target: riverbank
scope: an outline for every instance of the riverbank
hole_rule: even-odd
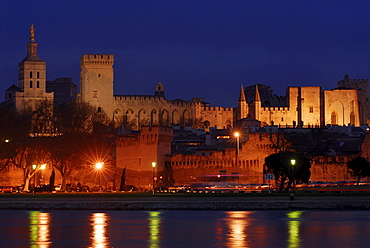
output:
[[[370,196],[366,195],[314,196],[298,196],[292,201],[288,195],[266,195],[218,196],[206,196],[156,195],[155,197],[148,195],[113,195],[109,194],[91,195],[48,195],[40,194],[33,197],[32,195],[0,195],[0,210],[226,210],[243,211],[266,210],[370,210]]]

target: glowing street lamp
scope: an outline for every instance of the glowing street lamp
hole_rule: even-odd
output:
[[[290,161],[292,166],[292,182],[293,180],[292,184],[293,182],[292,187],[292,191],[291,200],[294,200],[294,183],[295,185],[294,180],[295,182],[294,177],[294,165],[296,164],[296,160],[295,159],[291,159]]]
[[[236,154],[239,154],[239,141],[240,133],[239,132],[235,132],[234,135],[234,136],[236,139]]]
[[[33,164],[32,167],[33,171],[34,169],[33,182],[33,196],[35,196],[35,181],[36,183],[35,179],[36,175],[36,171],[37,165]]]
[[[99,171],[98,178],[99,176],[99,189],[101,185],[101,177],[100,179],[101,175],[100,172],[104,165],[104,162],[98,162],[95,164],[95,168]]]
[[[153,197],[155,197],[155,185],[154,187],[155,183],[155,172],[156,162],[152,162],[152,174],[153,172],[152,179],[152,187]]]

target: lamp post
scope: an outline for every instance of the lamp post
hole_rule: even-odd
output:
[[[36,183],[35,179],[36,175],[36,171],[37,165],[33,164],[32,167],[33,171],[34,169],[33,182],[33,196],[35,196],[35,181]]]
[[[234,136],[236,139],[236,154],[239,154],[239,141],[240,133],[239,132],[235,132],[234,135]]]
[[[293,200],[294,200],[294,165],[296,164],[296,160],[295,159],[291,159],[290,161],[292,166],[292,182],[293,180],[292,185],[292,193],[290,199]]]
[[[152,174],[153,172],[152,179],[152,189],[153,197],[155,197],[155,172],[156,162],[152,162]]]
[[[104,162],[98,162],[95,164],[95,168],[98,170],[98,174],[99,182],[98,180],[99,184],[99,190],[100,192],[101,184],[101,180],[100,176],[101,178],[101,172],[100,174],[102,167],[103,169]]]

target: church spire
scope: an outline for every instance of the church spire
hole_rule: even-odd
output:
[[[33,23],[30,27],[30,33],[29,42],[27,45],[27,57],[23,60],[28,61],[43,61],[38,57],[37,52],[37,44],[35,40],[35,28]]]
[[[240,93],[239,97],[238,106],[238,114],[237,118],[240,119],[246,118],[248,115],[249,110],[248,108],[248,104],[246,100],[244,89],[243,85],[241,85]]]
[[[246,102],[246,99],[243,85],[241,85],[240,95],[239,98],[239,102]]]
[[[257,103],[257,101],[260,102],[261,101],[260,96],[259,89],[258,88],[258,84],[256,84],[255,95],[255,99],[254,99]]]

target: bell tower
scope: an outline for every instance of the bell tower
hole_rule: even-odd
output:
[[[83,55],[80,59],[80,83],[81,97],[82,101],[86,102],[101,109],[105,111],[109,118],[113,118],[114,103],[113,88],[113,84],[114,72],[113,68],[114,60],[114,55],[98,55]]]
[[[29,42],[27,45],[27,56],[23,61],[19,63],[18,68],[18,87],[23,91],[25,96],[36,96],[41,97],[46,91],[46,63],[39,58],[37,52],[37,44],[35,40],[35,29],[33,23],[30,28],[30,33]]]
[[[14,93],[15,108],[19,111],[27,110],[28,111],[34,111],[39,108],[41,103],[47,101],[52,103],[54,99],[54,92],[46,93],[46,62],[42,61],[38,56],[37,51],[37,44],[35,40],[35,28],[33,23],[30,28],[30,32],[29,41],[27,45],[27,55],[18,65],[18,91]]]

